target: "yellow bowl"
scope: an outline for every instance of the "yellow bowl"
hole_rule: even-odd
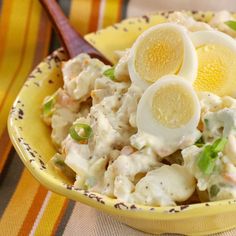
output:
[[[172,207],[151,207],[125,203],[118,200],[109,198],[100,194],[79,189],[72,186],[61,176],[60,176],[47,166],[47,163],[56,151],[50,139],[50,130],[42,121],[40,117],[41,112],[40,107],[45,96],[52,94],[56,89],[62,85],[62,78],[60,68],[61,60],[67,60],[62,50],[58,50],[42,61],[31,74],[21,90],[13,106],[9,116],[8,126],[11,139],[20,157],[26,166],[37,180],[49,189],[70,199],[84,203],[112,215],[120,221],[134,228],[147,232],[155,234],[162,233],[178,233],[194,235],[205,235],[211,233],[218,232],[236,227],[236,200],[228,200],[209,203],[205,203]],[[93,34],[87,35],[86,39],[105,54],[111,61],[116,62],[114,50],[120,50],[130,47],[138,35],[144,30],[151,26],[165,21],[169,13],[160,13],[150,16],[146,16],[139,18],[129,19]],[[207,21],[212,17],[212,13],[208,12],[190,12],[197,20]]]

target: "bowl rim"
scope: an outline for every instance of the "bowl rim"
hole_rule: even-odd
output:
[[[10,138],[16,151],[24,164],[33,176],[43,185],[49,190],[73,200],[78,201],[101,210],[114,215],[127,216],[131,218],[168,220],[169,219],[183,219],[193,217],[214,215],[220,212],[230,212],[236,210],[236,199],[220,200],[220,201],[201,203],[180,205],[176,206],[148,206],[137,204],[133,204],[121,202],[117,199],[113,199],[101,194],[89,191],[77,189],[72,187],[68,188],[56,182],[53,183],[51,177],[49,178],[46,173],[33,166],[29,161],[29,155],[17,138],[20,138],[18,128],[14,125],[14,121],[10,113],[8,117],[7,125]],[[26,82],[31,83],[32,79],[29,80],[35,72],[37,68],[50,59],[54,59],[54,55],[63,50],[59,48],[52,53],[39,63],[36,67],[30,74]],[[89,197],[90,192],[107,200],[105,203]],[[14,102],[13,107],[15,106],[24,92],[25,86],[23,85]],[[114,207],[114,205],[124,203],[124,207]],[[206,209],[206,212],[201,210]]]

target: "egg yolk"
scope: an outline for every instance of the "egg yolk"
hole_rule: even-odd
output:
[[[135,63],[134,61],[136,71],[142,79],[148,82],[154,82],[158,79],[164,75],[169,74],[177,74],[182,66],[184,54],[184,45],[181,33],[172,29],[164,28],[152,32],[140,42],[136,50],[135,59]]]
[[[178,84],[167,85],[162,87],[156,91],[153,97],[152,104],[152,110],[154,118],[164,126],[170,128],[179,128],[183,125],[188,123],[194,115],[194,110],[195,104],[192,96],[186,88]]]
[[[208,91],[216,94],[220,96],[228,95],[232,95],[236,89],[236,54],[231,50],[229,48],[222,45],[212,44],[208,44],[197,48],[197,52],[199,64],[197,77],[194,83],[195,89],[199,91]]]

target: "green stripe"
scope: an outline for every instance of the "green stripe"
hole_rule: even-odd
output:
[[[50,54],[61,46],[60,43],[60,42],[54,29],[53,28],[50,42],[49,50],[49,54]]]
[[[75,202],[73,201],[69,201],[67,208],[61,220],[61,222],[60,222],[56,231],[56,234],[54,235],[59,236],[63,235],[65,229],[71,215],[75,205]]]
[[[50,53],[51,53],[60,47],[61,47],[60,41],[55,31],[56,30],[53,30],[50,43],[49,52]],[[60,0],[56,1],[58,2],[62,9],[64,13],[67,17],[69,16],[71,4],[71,0]]]
[[[1,217],[12,196],[13,195],[24,168],[24,166],[14,149],[12,149],[10,153],[6,164],[4,168],[3,172],[0,176],[0,217]]]
[[[68,17],[70,12],[71,2],[71,0],[58,0],[58,2],[66,16]]]
[[[121,18],[124,19],[125,19],[127,15],[127,11],[129,2],[129,0],[123,0],[121,14]]]
[[[3,2],[4,1],[0,0],[0,14],[1,16],[1,11]]]

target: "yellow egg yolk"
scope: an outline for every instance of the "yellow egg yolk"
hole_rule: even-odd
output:
[[[207,44],[197,48],[198,61],[199,61],[197,78],[194,83],[195,89],[199,91],[208,91],[216,94],[220,96],[231,95],[235,94],[236,86],[236,53],[229,49],[229,48],[222,45],[212,44]]]
[[[154,82],[158,79],[164,75],[169,74],[177,74],[181,67],[183,62],[184,52],[184,45],[182,37],[180,32],[172,30],[174,29],[163,28],[156,31],[151,32],[148,36],[140,42],[136,50],[135,57],[135,67],[136,71],[142,79],[148,82]]]
[[[192,96],[185,87],[178,84],[171,84],[162,87],[156,91],[153,97],[152,104],[152,111],[155,118],[159,122],[164,126],[170,128],[179,128],[183,125],[188,123],[194,115],[194,101]]]

